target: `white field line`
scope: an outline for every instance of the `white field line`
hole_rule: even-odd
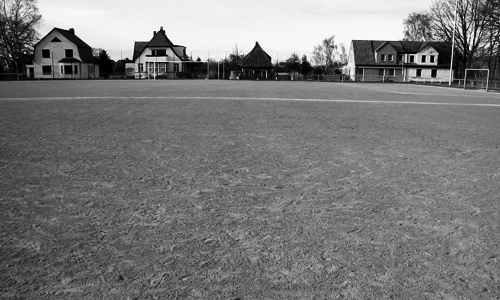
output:
[[[443,94],[429,93],[409,92],[395,91],[369,87],[363,85],[359,85],[348,83],[339,83],[340,85],[349,86],[357,88],[362,88],[364,89],[376,91],[401,95],[407,95],[428,96],[432,96],[455,97],[460,97],[469,96],[475,98],[496,99],[500,99],[500,94],[490,93],[486,94],[489,96],[481,95],[477,95],[482,91],[467,91],[467,94],[461,90],[461,94],[457,93],[458,94]],[[446,89],[446,87],[424,86],[415,85],[416,87],[423,88]],[[482,92],[485,93],[487,92]]]
[[[157,96],[127,97],[105,96],[98,96],[94,97],[54,97],[20,98],[0,98],[0,101],[22,101],[45,100],[94,100],[92,99],[101,100],[111,99],[130,100],[177,100],[235,100],[280,101],[309,102],[349,103],[358,103],[381,104],[397,104],[401,105],[405,104],[420,105],[430,105],[453,106],[471,106],[494,107],[500,107],[500,104],[476,103],[462,103],[440,102],[428,102],[406,101],[367,100],[332,99],[315,99],[293,98],[269,98],[247,97],[197,97]]]

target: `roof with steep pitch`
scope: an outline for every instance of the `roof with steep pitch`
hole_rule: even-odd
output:
[[[79,55],[81,59],[81,62],[86,63],[95,63],[95,58],[92,52],[92,48],[77,36],[75,34],[73,29],[67,30],[55,27],[46,35],[46,37],[51,34],[53,31],[57,31],[59,33],[67,39],[77,47]],[[39,41],[35,46],[36,47],[45,37]]]
[[[262,48],[257,41],[256,44],[252,50],[247,55],[243,60],[242,67],[243,68],[261,68],[265,69],[274,68],[274,66],[271,61],[271,56],[268,55]]]
[[[171,48],[177,46],[182,47],[184,46],[175,45],[171,42],[167,36],[162,26],[158,32],[155,31],[153,38],[149,41],[136,41],[134,45],[134,52],[132,61],[135,61],[147,47],[168,47],[172,49],[179,58],[184,59],[183,54],[175,50],[177,49]]]
[[[451,45],[447,42],[425,42],[403,41],[387,41],[365,40],[353,40],[352,44],[356,65],[377,65],[374,54],[376,50],[387,44],[391,45],[399,54],[415,54],[424,49],[425,47],[430,46],[436,50],[439,54],[438,60],[438,64],[448,64],[451,56]]]

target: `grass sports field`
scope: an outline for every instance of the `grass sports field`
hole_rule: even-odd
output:
[[[200,81],[50,81],[44,82],[0,82],[0,299],[434,299],[500,299],[500,94],[413,85],[297,82]]]

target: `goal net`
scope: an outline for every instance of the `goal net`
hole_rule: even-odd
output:
[[[489,78],[489,69],[466,69],[464,78],[463,83],[464,89],[484,89],[488,92]]]

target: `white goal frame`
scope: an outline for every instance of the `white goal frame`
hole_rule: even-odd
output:
[[[486,92],[488,92],[489,80],[489,69],[467,69],[465,70],[464,81],[464,91],[466,88],[467,76],[467,72],[470,71],[487,71],[486,84]]]

